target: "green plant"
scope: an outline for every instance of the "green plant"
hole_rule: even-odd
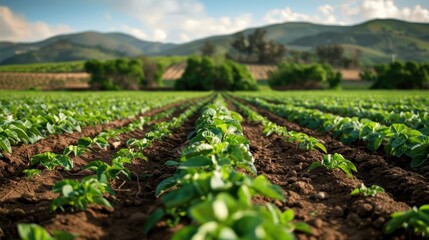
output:
[[[40,176],[41,172],[41,170],[37,169],[25,169],[24,171],[23,169],[23,174],[24,172],[29,180],[33,180],[36,175]]]
[[[84,137],[79,139],[78,142],[78,146],[80,146],[82,148],[88,148],[94,145],[98,146],[100,148],[104,148],[109,146],[108,139],[110,137],[105,134],[100,134],[100,135],[92,139],[88,137]]]
[[[340,169],[345,173],[346,173],[348,177],[352,178],[353,176],[352,171],[357,172],[356,166],[350,161],[344,158],[341,154],[335,153],[334,155],[328,154],[323,156],[323,158],[321,162],[317,161],[312,163],[308,169],[309,172],[315,169],[316,168],[323,166],[329,170]]]
[[[52,236],[42,227],[36,224],[21,224],[23,223],[17,225],[19,237],[23,240],[72,240],[76,238],[77,236],[67,232],[56,230],[53,231],[53,236]]]
[[[375,185],[370,186],[372,187],[367,188],[364,184],[363,182],[360,187],[354,189],[351,193],[351,195],[358,195],[360,194],[366,197],[371,196],[371,197],[375,197],[378,193],[384,193],[385,191],[382,187]]]
[[[190,208],[190,217],[200,226],[188,226],[180,230],[173,236],[172,240],[187,239],[287,239],[295,239],[292,232],[296,230],[311,234],[311,230],[309,226],[302,222],[292,222],[294,218],[294,214],[292,210],[281,212],[275,205],[268,203],[266,208],[261,206],[253,206],[247,203],[246,197],[242,196],[238,200],[226,193],[221,193],[213,199],[208,200],[195,205]]]
[[[123,158],[119,157],[121,158],[115,158],[112,160],[112,164],[111,166],[99,160],[95,161],[93,161],[85,166],[84,169],[88,169],[96,172],[97,178],[99,182],[103,183],[107,183],[112,180],[118,178],[118,175],[122,173],[123,174],[129,179],[131,179],[131,174],[129,170],[122,165],[125,163],[131,163],[131,160],[127,158]]]
[[[422,205],[420,208],[414,207],[411,210],[402,212],[396,212],[392,214],[392,218],[387,224],[385,229],[385,233],[389,234],[394,232],[397,229],[401,227],[412,231],[417,235],[424,237],[429,237],[429,205]]]
[[[63,155],[71,155],[69,154],[73,153],[75,157],[80,156],[87,150],[87,147],[85,147],[81,145],[70,145],[66,147],[63,152]]]
[[[73,167],[73,162],[70,157],[69,157],[65,155],[57,154],[50,152],[46,152],[40,154],[34,155],[31,159],[31,164],[34,165],[39,164],[45,167],[50,170],[52,170],[56,168],[57,167],[62,167],[66,170],[71,170]]]
[[[51,208],[54,212],[58,207],[64,212],[64,206],[70,206],[74,210],[83,210],[87,208],[88,204],[94,203],[102,206],[112,207],[108,201],[103,197],[103,194],[107,193],[109,189],[106,183],[102,183],[98,181],[94,176],[88,176],[90,177],[85,177],[82,181],[66,179],[58,182],[54,185],[52,191],[61,195],[58,198],[54,199],[51,205]]]

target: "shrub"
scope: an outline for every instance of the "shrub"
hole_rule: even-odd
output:
[[[227,90],[231,91],[240,90],[257,90],[258,88],[256,81],[249,72],[246,67],[230,60],[225,60],[217,64],[212,58],[205,57],[201,58],[193,57],[188,59],[186,68],[184,73],[180,79],[176,81],[175,88],[179,90],[201,90],[205,91],[212,90]]]
[[[279,89],[310,89],[333,88],[337,88],[341,82],[342,76],[340,72],[336,72],[330,65],[326,64],[313,64],[309,65],[299,64],[286,63],[282,63],[278,65],[278,70],[271,73],[268,80],[271,87]]]
[[[361,79],[370,81],[374,82],[371,88],[376,89],[425,89],[429,88],[429,63],[424,63],[408,62],[404,63],[400,62],[394,62],[389,64],[381,64],[368,68],[363,69],[360,75]]]
[[[142,62],[138,60],[118,59],[102,62],[95,60],[91,60],[86,62],[84,66],[85,67],[85,71],[91,74],[90,84],[92,89],[101,90],[137,90],[142,85],[147,84],[144,80],[144,75],[142,69]]]

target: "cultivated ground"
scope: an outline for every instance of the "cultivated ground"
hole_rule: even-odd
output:
[[[263,125],[249,121],[245,116],[242,124],[244,136],[250,141],[250,149],[255,159],[255,164],[259,174],[263,174],[273,183],[281,186],[286,197],[286,202],[277,201],[273,202],[282,210],[293,209],[297,219],[308,223],[312,228],[313,235],[297,233],[298,239],[409,239],[414,237],[401,229],[390,235],[385,235],[382,230],[393,212],[408,210],[411,206],[418,206],[429,203],[429,168],[427,164],[417,169],[410,169],[406,156],[399,159],[387,155],[382,151],[370,152],[362,141],[348,146],[335,139],[328,133],[324,133],[300,126],[241,99],[236,99],[273,122],[290,130],[305,133],[319,140],[326,146],[329,153],[340,153],[355,164],[358,171],[352,179],[338,170],[330,171],[320,168],[308,173],[307,169],[311,163],[322,159],[322,153],[316,150],[300,150],[296,142],[288,142],[282,137],[275,134],[267,136],[263,133]],[[50,211],[50,202],[58,196],[51,191],[53,185],[62,179],[81,179],[94,173],[81,168],[95,159],[110,163],[113,155],[121,149],[126,147],[126,142],[132,138],[143,139],[154,124],[170,120],[181,115],[188,108],[178,108],[186,103],[196,104],[203,99],[193,99],[180,101],[145,113],[140,116],[151,116],[175,108],[171,115],[154,120],[142,129],[134,130],[120,135],[118,140],[109,140],[110,147],[104,149],[96,148],[82,156],[73,158],[74,166],[70,172],[60,169],[52,171],[45,170],[33,180],[29,180],[22,171],[29,167],[29,161],[33,155],[48,151],[60,153],[70,144],[76,144],[78,139],[85,136],[94,137],[103,130],[121,128],[136,119],[124,119],[85,128],[80,132],[52,135],[33,144],[13,146],[13,154],[4,154],[0,161],[0,238],[11,239],[18,237],[16,227],[18,223],[36,223],[50,230],[63,230],[77,234],[80,239],[169,239],[175,231],[191,222],[186,220],[171,228],[162,220],[146,237],[143,233],[143,226],[151,212],[161,205],[161,201],[155,197],[155,190],[159,183],[170,176],[176,171],[176,167],[163,165],[166,161],[177,159],[183,149],[188,143],[187,135],[194,130],[196,120],[200,114],[198,111],[191,116],[178,128],[172,130],[171,134],[161,140],[157,140],[143,151],[148,160],[134,159],[131,164],[125,164],[132,174],[132,179],[128,180],[122,176],[113,182],[113,188],[117,194],[106,196],[114,208],[91,206],[86,211],[72,212]],[[373,197],[351,196],[350,192],[362,183],[368,186],[376,184],[384,188],[386,192]],[[227,101],[229,109],[245,114],[230,101]],[[254,201],[259,202],[267,200],[261,198]]]

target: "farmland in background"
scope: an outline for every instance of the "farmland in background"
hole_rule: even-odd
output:
[[[16,90],[39,89],[47,90],[64,89],[73,89],[73,90],[89,88],[88,82],[90,77],[84,73],[84,61],[78,61],[74,62],[54,63],[27,64],[0,66],[0,89],[12,89]],[[147,60],[151,61],[155,61],[159,64],[166,66],[163,76],[165,86],[168,87],[174,86],[174,81],[181,77],[186,67],[186,61],[187,57],[181,56],[174,56],[166,57],[160,56],[158,57],[148,57]],[[369,82],[359,81],[359,70],[355,69],[340,69],[343,76],[343,88],[348,89],[366,89],[370,86]],[[275,65],[246,64],[250,72],[259,82],[263,86],[267,85],[266,81],[268,77],[269,72],[278,69]]]

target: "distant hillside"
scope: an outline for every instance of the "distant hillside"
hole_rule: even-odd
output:
[[[343,26],[323,25],[301,22],[291,22],[261,27],[266,30],[268,39],[284,44],[288,49],[303,50],[312,50],[316,45],[331,44],[341,44],[347,51],[352,52],[356,49],[362,50],[361,62],[367,64],[389,62],[394,54],[399,60],[408,60],[425,61],[429,60],[429,24],[408,22],[390,19],[374,20],[352,26]],[[232,51],[230,44],[233,38],[234,34],[209,37],[182,44],[175,44],[144,41],[123,33],[110,33],[84,32],[75,34],[61,35],[38,42],[32,43],[20,43],[0,42],[0,64],[32,63],[54,61],[83,60],[93,58],[107,59],[122,56],[137,56],[142,54],[152,56],[192,55],[199,53],[205,41],[209,41],[216,45],[217,52],[221,54]],[[62,51],[57,42],[69,42]],[[247,35],[256,29],[252,28],[242,31]],[[66,53],[78,52],[69,58]]]
[[[0,42],[0,64],[10,64],[29,63],[48,62],[57,59],[54,61],[69,61],[70,58],[74,60],[83,60],[101,57],[101,59],[106,59],[121,56],[136,56],[144,54],[151,55],[175,46],[174,44],[155,42],[143,41],[127,34],[117,33],[83,32],[79,33],[55,36],[39,42],[31,43],[20,43]],[[76,51],[73,57],[67,57],[61,54],[62,57],[58,57],[57,51],[60,51],[61,45],[65,48],[63,52],[67,51],[71,52]],[[57,44],[65,42],[70,43],[65,45]],[[53,48],[54,52],[49,51]]]
[[[344,46],[346,50],[351,51],[359,48],[362,52],[361,62],[368,64],[387,62],[391,60],[392,54],[395,54],[397,59],[404,60],[429,61],[429,24],[419,23],[414,23],[390,19],[384,19],[382,20],[374,20],[352,26],[338,26],[322,25],[300,22],[291,22],[261,27],[267,31],[267,38],[285,45],[290,49],[301,50],[312,50],[316,45],[331,44],[340,44]],[[216,36],[198,40],[173,47],[159,53],[163,55],[184,55],[197,54],[199,50],[205,41],[209,41],[217,46],[218,52],[223,53],[229,51],[233,51],[229,45],[233,38],[233,35]],[[245,35],[251,33],[255,29],[248,29],[243,31]]]
[[[103,60],[117,58],[126,56],[123,52],[115,51],[98,47],[89,47],[76,44],[64,40],[60,40],[49,45],[45,46],[33,51],[31,51],[13,56],[2,61],[2,64],[21,64],[41,62],[52,62],[75,61],[85,59],[96,59]]]

